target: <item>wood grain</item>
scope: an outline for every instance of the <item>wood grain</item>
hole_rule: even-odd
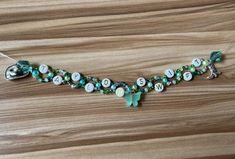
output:
[[[106,159],[116,158],[141,159],[146,158],[169,159],[230,159],[235,158],[235,18],[235,0],[125,0],[60,0],[54,1],[40,0],[0,0],[0,52],[4,53],[0,57],[0,158],[7,159],[19,158],[24,159],[85,158],[83,159],[98,158]],[[88,94],[81,90],[73,90],[66,86],[55,86],[51,84],[41,84],[30,78],[10,82],[3,79],[4,69],[15,61],[6,57],[7,56],[17,60],[26,59],[34,63],[45,63],[55,68],[61,68],[71,71],[79,71],[87,75],[93,75],[102,78],[107,77],[117,81],[124,81],[130,84],[140,76],[150,77],[157,74],[161,74],[169,67],[173,68],[190,63],[194,57],[207,58],[212,50],[222,50],[225,55],[224,62],[215,65],[223,73],[218,79],[207,81],[204,76],[198,77],[191,82],[184,82],[176,86],[168,88],[166,92],[159,94],[152,92],[145,96],[139,109],[126,108],[124,100],[112,95],[106,96],[98,93]]]

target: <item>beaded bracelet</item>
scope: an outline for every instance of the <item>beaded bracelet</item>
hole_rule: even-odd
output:
[[[22,78],[27,76],[31,73],[32,77],[43,83],[52,82],[56,85],[69,84],[73,89],[85,88],[85,91],[89,93],[96,91],[98,91],[104,94],[108,94],[115,93],[119,97],[123,97],[126,101],[128,107],[132,106],[138,107],[142,95],[154,90],[158,93],[162,92],[165,88],[171,85],[175,85],[181,81],[191,81],[195,75],[201,75],[205,73],[209,70],[211,74],[206,78],[211,79],[216,78],[220,73],[215,67],[214,62],[222,62],[222,55],[221,51],[213,51],[207,61],[202,58],[196,58],[192,60],[192,64],[180,67],[175,70],[171,69],[167,69],[164,74],[165,75],[159,76],[157,75],[147,79],[143,77],[139,77],[134,83],[132,87],[124,82],[114,82],[107,78],[101,80],[96,77],[89,76],[85,76],[78,72],[71,73],[64,70],[58,69],[54,69],[44,64],[38,66],[30,64],[29,61],[21,60],[15,64],[8,67],[5,72],[5,80],[12,80]]]

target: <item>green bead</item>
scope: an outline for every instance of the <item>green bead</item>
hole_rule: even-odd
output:
[[[156,80],[160,80],[161,78],[161,76],[154,76],[153,78]]]
[[[133,85],[132,88],[133,90],[137,90],[138,88],[138,86],[137,85]]]
[[[154,87],[153,86],[153,83],[152,82],[148,82],[147,86],[150,88]]]
[[[51,79],[54,77],[54,73],[50,72],[48,74],[48,78]]]
[[[196,69],[194,66],[190,66],[189,68],[190,72],[194,72],[193,73],[197,70]]]
[[[208,60],[205,60],[202,62],[203,66],[208,66],[209,64]]]
[[[38,76],[38,77],[35,78],[40,82],[44,81],[43,80],[42,78]]]
[[[176,77],[177,82],[178,81],[181,81],[182,78],[178,76],[179,77]]]
[[[71,79],[70,76],[66,75],[65,77],[64,75],[64,80],[67,81],[69,81]]]
[[[219,62],[223,61],[222,60],[222,52],[220,51],[213,51],[210,56],[210,59],[212,63]]]
[[[101,83],[96,83],[95,85],[98,91],[99,89],[100,91],[101,85]]]
[[[27,73],[31,70],[31,66],[29,62],[30,61],[20,60],[15,64],[19,67],[17,68],[20,68],[20,70],[23,74]]]
[[[126,93],[130,93],[132,89],[130,88],[132,87],[127,86],[126,89]]]
[[[178,83],[177,82],[176,80],[172,80],[172,84],[174,85]]]
[[[204,73],[207,71],[204,67],[202,70],[203,74]]]
[[[163,78],[162,81],[163,83],[167,83],[168,82],[167,78]]]
[[[146,87],[144,90],[145,93],[148,93],[149,91],[148,87],[147,89]]]
[[[176,76],[179,77],[183,76],[182,75],[182,73],[180,72],[176,72]]]
[[[115,85],[112,85],[111,88],[113,91],[117,88],[116,87]]]

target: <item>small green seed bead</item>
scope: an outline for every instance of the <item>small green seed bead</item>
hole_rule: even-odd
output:
[[[153,78],[156,80],[160,80],[161,78],[161,76],[154,76]]]
[[[181,77],[177,76],[179,77],[176,77],[177,82],[178,81],[181,81]]]
[[[177,81],[176,80],[172,80],[172,84],[175,85],[177,84]]]
[[[204,69],[203,67],[202,72],[205,73],[206,71],[205,67]]]
[[[150,91],[148,90],[150,89],[146,88],[144,89],[145,93],[148,93]]]

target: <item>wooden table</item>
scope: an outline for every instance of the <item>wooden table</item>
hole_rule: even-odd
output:
[[[235,13],[235,0],[108,0],[0,0],[0,49],[1,53],[0,62],[0,159],[7,159],[69,159],[78,158],[89,159],[93,158],[108,159],[142,159],[146,158],[165,159],[223,159],[235,159]],[[145,96],[140,108],[126,108],[124,100],[113,95],[106,96],[98,93],[87,94],[82,90],[73,90],[66,86],[56,86],[51,83],[45,84],[39,83],[32,78],[9,82],[3,79],[4,69],[9,65],[15,63],[15,59],[26,59],[34,63],[44,63],[56,68],[62,68],[71,72],[79,71],[87,75],[97,76],[101,79],[107,77],[116,81],[124,81],[130,84],[140,76],[148,78],[156,74],[160,75],[168,68],[177,68],[182,65],[190,64],[192,59],[196,57],[207,58],[212,50],[221,50],[224,54],[224,62],[215,65],[223,74],[215,80],[206,80],[204,76],[197,77],[191,82],[183,82],[176,86],[169,87],[164,93],[158,94],[154,91]]]

